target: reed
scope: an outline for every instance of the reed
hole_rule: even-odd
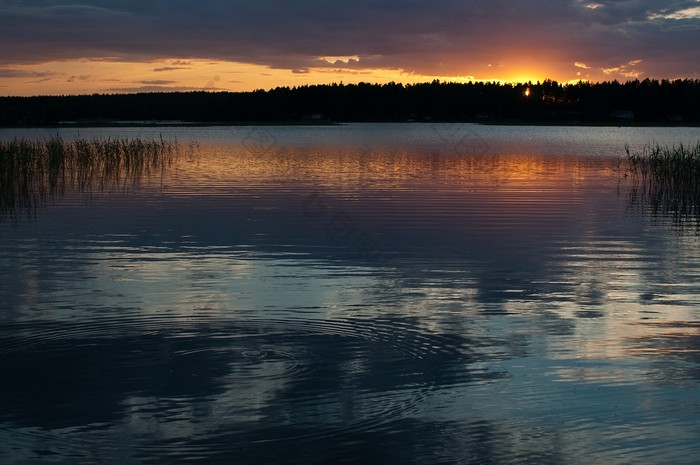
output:
[[[656,144],[648,145],[638,152],[631,152],[628,146],[624,147],[627,153],[628,169],[625,175],[630,177],[632,183],[631,198],[637,203],[642,203],[655,214],[672,215],[679,220],[684,220],[690,217],[700,218],[700,140],[695,146],[682,145],[669,147]]]
[[[58,136],[45,140],[16,139],[9,141],[0,141],[0,212],[15,211],[22,209],[33,208],[46,202],[49,198],[69,192],[85,192],[127,189],[138,184],[141,180],[154,174],[162,174],[177,156],[179,147],[176,140],[131,138],[115,139],[76,139],[69,142]]]

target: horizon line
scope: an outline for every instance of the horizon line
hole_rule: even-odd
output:
[[[694,78],[680,77],[668,79],[661,79],[647,77],[643,79],[638,78],[621,81],[617,79],[606,81],[592,81],[584,79],[564,81],[560,82],[554,79],[547,78],[533,82],[532,80],[526,81],[501,80],[497,79],[489,80],[474,80],[464,81],[435,79],[412,83],[407,83],[392,81],[383,83],[364,81],[344,84],[342,80],[338,82],[305,84],[290,86],[281,85],[265,89],[261,88],[250,90],[219,90],[212,88],[192,89],[186,90],[174,88],[170,89],[166,88],[160,89],[135,91],[131,92],[127,91],[80,93],[70,94],[63,94],[5,95],[0,95],[1,98],[66,97],[107,96],[150,94],[175,94],[198,93],[225,94],[241,94],[261,92],[270,92],[280,89],[296,89],[314,87],[353,86],[368,85],[380,87],[394,85],[405,87],[412,87],[435,84],[446,85],[465,85],[482,84],[517,87],[522,86],[537,86],[548,82],[564,87],[585,84],[592,85],[619,84],[624,85],[636,82],[687,82],[700,83],[700,78]]]

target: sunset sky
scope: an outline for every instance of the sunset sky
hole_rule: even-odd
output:
[[[231,90],[240,91],[307,84],[339,82],[422,82],[437,79],[448,81],[535,81],[550,78],[561,82],[647,79],[700,78],[700,0],[336,0],[197,0],[118,0],[28,1],[0,0],[0,95],[115,93],[147,91]]]

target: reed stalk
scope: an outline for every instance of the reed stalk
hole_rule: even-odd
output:
[[[46,140],[15,139],[10,141],[0,141],[0,213],[31,208],[46,203],[49,198],[72,192],[86,192],[127,189],[139,183],[144,178],[163,173],[178,155],[178,141],[133,138],[113,139],[76,139],[69,142],[57,136]]]
[[[625,175],[630,177],[632,184],[630,199],[637,203],[641,202],[655,214],[670,215],[681,221],[686,221],[689,217],[700,218],[700,141],[695,145],[688,146],[682,144],[670,147],[657,144],[647,145],[641,151],[633,152],[626,146],[628,169]]]

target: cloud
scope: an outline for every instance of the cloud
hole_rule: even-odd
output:
[[[579,62],[575,62],[574,65],[576,67],[586,69],[590,69],[590,66],[589,66],[584,63]]]
[[[133,0],[85,0],[80,3],[38,0],[31,3],[19,1],[0,2],[0,65],[41,62],[89,58],[148,62],[177,57],[153,71],[172,71],[190,66],[190,59],[244,62],[304,73],[313,68],[358,69],[394,69],[426,75],[483,75],[489,72],[488,63],[553,63],[570,68],[573,55],[580,59],[575,66],[585,69],[608,69],[641,56],[650,71],[693,72],[693,63],[700,62],[700,50],[687,44],[695,43],[700,32],[700,19],[695,14],[698,4],[696,0],[602,0],[588,2],[577,0],[518,0],[437,0],[431,3],[420,0],[339,0],[332,2],[317,0],[240,0],[236,2],[175,0],[146,2]]]
[[[54,20],[59,20],[69,18],[75,18],[79,19],[94,18],[92,19],[119,16],[128,16],[132,13],[86,4],[80,4],[40,1],[33,1],[31,6],[24,4],[29,2],[16,1],[6,2],[5,5],[0,4],[0,12],[3,17],[16,19],[27,18],[31,20],[41,20],[45,19]],[[94,2],[97,3],[110,3],[108,2]]]
[[[32,74],[25,71],[9,68],[0,68],[0,78],[7,78],[26,77],[30,75]]]
[[[191,69],[192,65],[192,61],[178,60],[169,60],[168,64],[169,66],[154,68],[153,71],[156,72],[172,71],[183,70]]]
[[[0,78],[49,78],[56,75],[56,72],[49,72],[29,71],[20,69],[8,68],[0,68]]]
[[[179,67],[167,66],[169,67],[165,67],[155,68],[152,70],[155,72],[163,72],[172,71],[190,69],[187,67]]]
[[[203,87],[180,86],[150,85],[142,85],[144,86],[120,87],[114,87],[106,89],[106,92],[113,93],[130,93],[153,92],[182,92],[201,91],[205,89],[210,90],[216,90]]]
[[[140,81],[140,84],[149,85],[167,85],[176,83],[178,81],[162,80],[144,80]]]
[[[656,13],[649,14],[650,19],[666,19],[681,20],[696,19],[700,19],[700,6],[690,6],[690,7],[673,11],[664,11]]]
[[[644,72],[634,67],[644,61],[640,59],[635,59],[637,60],[632,60],[625,64],[609,68],[603,68],[602,70],[605,75],[609,75],[614,76],[616,75],[627,78],[638,78],[645,73]]]
[[[76,80],[81,81],[85,81],[90,80],[92,76],[88,75],[81,75],[77,76],[70,76],[67,80],[66,78],[66,82],[75,82]]]
[[[359,63],[360,57],[356,55],[354,56],[350,56],[342,57],[344,56],[324,57],[319,57],[318,60],[330,64],[344,64],[346,65],[352,63]]]
[[[27,81],[27,82],[32,84],[48,82],[52,81],[52,78],[48,77],[44,78],[43,78]]]

